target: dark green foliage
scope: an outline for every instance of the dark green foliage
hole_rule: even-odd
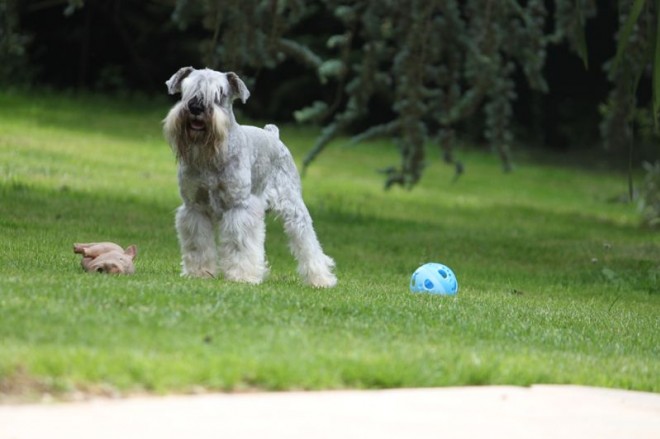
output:
[[[616,57],[605,67],[609,78],[613,85],[608,100],[607,105],[602,108],[603,116],[601,131],[604,144],[606,148],[622,149],[631,147],[633,132],[633,119],[637,102],[636,92],[640,80],[645,70],[649,65],[649,55],[653,47],[656,23],[655,22],[656,13],[653,2],[646,2],[646,7],[641,1],[620,1],[620,13],[619,20],[621,30],[619,36],[620,40]]]
[[[547,87],[540,73],[545,55],[546,40],[541,38],[546,12],[543,1],[530,1],[524,7],[514,2],[452,1],[419,1],[403,4],[399,2],[360,2],[352,6],[338,6],[326,1],[329,7],[335,6],[336,14],[350,34],[345,40],[358,41],[351,48],[352,56],[338,57],[349,77],[345,82],[346,105],[337,112],[306,160],[307,165],[329,141],[346,126],[364,116],[375,96],[386,96],[395,117],[355,137],[360,140],[379,135],[387,135],[395,138],[400,148],[402,160],[400,166],[387,169],[386,188],[396,183],[410,188],[418,181],[424,168],[425,156],[424,144],[430,140],[442,148],[446,161],[454,163],[452,151],[456,125],[475,114],[482,106],[485,113],[485,137],[500,154],[506,170],[511,168],[509,149],[512,139],[510,128],[511,102],[515,97],[512,75],[516,65],[524,65],[524,72],[531,86],[544,91]],[[460,163],[456,163],[457,173],[463,169]]]
[[[296,108],[295,119],[320,123],[324,128],[303,163],[307,167],[337,134],[351,132],[355,143],[376,136],[392,137],[400,150],[401,162],[387,169],[386,185],[414,186],[420,179],[429,156],[428,145],[437,146],[446,162],[454,165],[458,176],[464,168],[455,158],[455,141],[466,134],[477,140],[485,139],[501,158],[504,170],[512,170],[513,131],[521,122],[517,97],[552,92],[544,74],[550,46],[569,47],[591,71],[602,69],[602,60],[615,53],[597,56],[592,53],[594,42],[605,47],[617,38],[610,22],[608,32],[597,34],[588,28],[592,16],[618,17],[620,32],[616,61],[604,67],[613,85],[607,102],[602,93],[592,92],[585,107],[599,107],[603,116],[601,131],[605,145],[613,151],[624,151],[632,145],[633,132],[648,129],[636,121],[644,119],[636,109],[652,107],[655,128],[660,107],[660,68],[653,69],[654,100],[644,94],[651,60],[660,65],[657,0],[620,0],[612,3],[589,0],[354,0],[152,0],[148,1],[86,0],[0,0],[0,77],[5,81],[18,75],[23,79],[43,66],[24,65],[32,61],[51,63],[42,69],[53,84],[117,91],[133,88],[146,91],[161,90],[164,78],[181,65],[192,64],[239,72],[258,89],[251,103],[254,118],[284,117]],[[530,125],[549,120],[544,133],[576,132],[586,122],[553,120],[552,110],[539,113]],[[553,111],[583,117],[578,111],[558,102]],[[71,26],[49,26],[55,16]],[[28,45],[30,31],[40,44]],[[60,41],[51,48],[49,36]],[[573,82],[570,72],[561,82]]]
[[[567,41],[588,66],[588,56],[585,34],[585,20],[596,12],[593,2],[582,0],[529,1],[453,0],[442,1],[414,0],[408,2],[367,0],[356,2],[321,0],[314,2],[252,0],[244,2],[223,2],[178,0],[174,18],[183,25],[200,19],[212,36],[203,50],[209,65],[231,65],[235,68],[271,68],[289,57],[315,69],[321,84],[337,87],[329,103],[317,100],[295,114],[299,121],[322,121],[324,129],[304,161],[308,166],[334,137],[350,128],[367,124],[368,128],[353,138],[355,142],[376,136],[388,136],[395,139],[401,154],[401,164],[387,169],[386,187],[396,184],[411,188],[420,179],[426,160],[425,144],[432,143],[440,147],[445,161],[455,164],[457,175],[464,169],[454,156],[454,141],[466,120],[480,120],[484,137],[501,158],[505,170],[511,170],[513,101],[517,98],[516,75],[522,74],[531,90],[547,92],[549,87],[543,75],[548,45]],[[318,21],[320,16],[335,22],[333,34],[301,35],[297,26],[309,18]],[[369,111],[384,102],[389,106],[390,115],[373,122]],[[250,23],[251,32],[239,32],[244,23]],[[619,110],[628,115],[633,107],[627,106]],[[318,44],[325,37],[326,45]]]
[[[644,224],[650,227],[656,227],[660,226],[660,161],[653,163],[644,163],[644,167],[646,171],[646,176],[641,188],[642,190],[642,196],[638,203],[641,211]]]
[[[628,148],[632,159],[634,144],[633,134],[636,127],[642,136],[656,138],[660,108],[660,13],[658,1],[635,0],[621,1],[619,3],[619,28],[617,53],[612,62],[606,66],[608,77],[613,84],[607,104],[602,107],[603,118],[601,129],[605,147],[617,149]],[[641,204],[644,223],[655,227],[660,221],[660,211],[658,207],[658,167],[645,164],[647,174],[642,190]],[[637,94],[640,81],[647,68],[652,65],[652,98],[650,102],[642,102],[641,106],[648,106],[655,128],[654,132],[650,137],[642,122],[644,118],[637,109],[639,105]],[[634,194],[632,179],[632,163],[630,163],[629,178],[629,197],[632,201]]]
[[[18,14],[19,0],[0,0],[0,83],[9,82],[14,76],[26,74],[25,70],[26,58],[25,48],[29,40],[28,36],[22,32],[19,25]]]
[[[177,24],[183,28],[201,21],[203,28],[210,32],[211,38],[203,42],[202,51],[203,61],[210,67],[216,67],[220,65],[230,65],[234,70],[247,66],[258,68],[272,68],[289,57],[293,58],[313,68],[318,68],[322,61],[306,44],[284,37],[287,33],[301,21],[315,12],[318,6],[311,5],[302,0],[270,1],[264,0],[236,0],[224,1],[204,0],[200,1],[178,0],[172,18]]]

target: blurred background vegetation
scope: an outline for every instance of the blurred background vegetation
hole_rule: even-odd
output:
[[[512,149],[545,150],[585,157],[588,167],[615,162],[628,170],[630,177],[627,200],[639,202],[647,225],[657,225],[660,220],[660,173],[657,120],[660,97],[660,63],[659,2],[654,0],[361,0],[0,0],[0,85],[10,87],[93,92],[120,96],[165,94],[164,81],[181,66],[190,65],[240,73],[253,93],[245,112],[255,120],[313,122],[323,129],[304,162],[306,167],[336,135],[350,135],[355,143],[377,135],[393,138],[402,154],[400,163],[385,170],[385,185],[411,187],[419,180],[434,148],[461,175],[465,166],[457,159],[456,146],[465,143],[488,146],[500,156],[505,172],[513,169]],[[634,188],[632,175],[644,173],[643,183]]]

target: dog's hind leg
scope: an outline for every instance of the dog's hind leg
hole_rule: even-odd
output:
[[[261,283],[268,272],[265,255],[265,207],[263,201],[255,196],[250,196],[246,205],[234,207],[224,212],[220,224],[220,267],[227,280],[257,284]]]
[[[306,283],[317,288],[330,288],[336,285],[337,279],[332,270],[335,265],[335,261],[324,253],[314,230],[311,216],[300,195],[296,193],[273,206],[274,210],[282,220],[286,234],[289,238],[289,246],[291,251],[298,263],[298,272]]]
[[[214,226],[212,220],[208,215],[193,207],[189,207],[184,204],[178,208],[176,215],[176,228],[181,249],[182,255],[182,276],[207,277],[215,277],[217,269],[217,258]]]

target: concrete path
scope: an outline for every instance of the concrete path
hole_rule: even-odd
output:
[[[140,397],[121,399],[99,399],[86,402],[31,405],[0,405],[0,439],[88,439],[251,438],[373,438],[377,439],[398,438],[413,439],[436,438],[515,438],[606,439],[611,438],[660,439],[660,394],[571,386],[550,386],[540,385],[527,388],[505,386],[369,391],[290,392],[276,393],[214,394],[194,396]]]

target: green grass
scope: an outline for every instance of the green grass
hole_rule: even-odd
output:
[[[172,215],[179,202],[173,157],[161,136],[160,123],[169,103],[2,92],[0,104],[0,397],[28,397],[44,392],[186,392],[196,390],[368,388],[497,384],[570,383],[660,392],[660,235],[641,228],[635,206],[605,202],[626,189],[624,175],[567,168],[522,159],[515,173],[504,175],[495,156],[469,149],[460,151],[468,172],[452,185],[452,170],[433,157],[421,184],[412,191],[382,191],[383,178],[373,170],[397,163],[396,149],[385,141],[350,148],[338,141],[310,168],[302,184],[323,248],[337,260],[339,285],[333,290],[314,290],[300,284],[280,223],[269,218],[267,248],[272,275],[261,287],[179,277],[179,255]],[[83,274],[71,243],[108,240],[139,246],[136,275],[129,277]],[[435,260],[453,267],[461,288],[457,298],[410,294],[408,279],[418,264]],[[314,138],[314,131],[284,126],[281,134],[299,162]]]

